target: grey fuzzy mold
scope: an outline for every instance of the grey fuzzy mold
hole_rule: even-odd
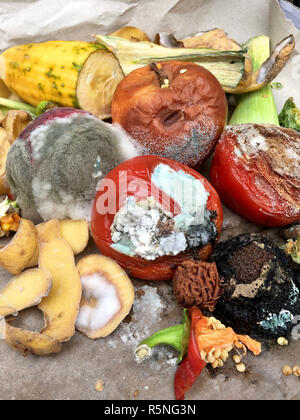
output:
[[[124,154],[124,142],[131,146],[129,138],[122,132],[117,130],[110,125],[85,112],[64,108],[49,111],[38,118],[25,129],[9,150],[6,167],[7,178],[13,194],[17,199],[22,211],[23,216],[35,220],[39,218],[46,220],[53,218],[89,218],[92,201],[96,193],[98,183],[108,172],[127,158]]]

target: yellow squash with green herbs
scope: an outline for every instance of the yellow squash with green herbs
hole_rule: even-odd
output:
[[[96,115],[100,118],[109,118],[111,101],[115,89],[123,77],[123,72],[116,57],[105,47],[100,44],[74,41],[49,41],[42,43],[33,43],[10,48],[2,53],[5,75],[4,82],[8,88],[14,92],[25,101],[35,106],[44,100],[52,101],[62,106],[79,107]]]

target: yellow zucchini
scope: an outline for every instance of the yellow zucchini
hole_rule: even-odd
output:
[[[118,61],[114,55],[103,46],[95,43],[72,41],[50,41],[42,43],[34,43],[13,47],[6,50],[1,55],[5,62],[5,77],[4,82],[8,88],[34,107],[44,100],[52,101],[62,106],[79,107],[96,115],[100,118],[108,118],[110,114],[110,104],[115,88],[123,77],[123,73]]]

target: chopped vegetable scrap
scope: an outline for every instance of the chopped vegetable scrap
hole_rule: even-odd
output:
[[[288,239],[288,240],[285,246],[285,252],[289,255],[290,255],[294,262],[298,264],[300,264],[300,236],[299,236],[295,239]]]
[[[293,129],[299,132],[300,132],[300,110],[296,105],[292,97],[288,98],[284,105],[282,110],[279,115],[279,121],[280,125],[284,127]]]
[[[135,350],[136,360],[140,362],[151,356],[153,347],[162,344],[170,345],[180,353],[179,362],[181,362],[176,373],[174,387],[176,400],[180,400],[184,399],[184,395],[191,387],[201,373],[206,364],[211,364],[213,368],[222,367],[229,356],[229,352],[235,348],[239,349],[243,349],[246,355],[247,348],[256,356],[261,353],[261,344],[246,335],[239,335],[234,332],[232,328],[226,328],[220,321],[213,317],[205,317],[200,310],[196,308],[192,308],[189,312],[185,309],[183,322],[182,324],[167,328],[156,333],[139,344]]]
[[[0,238],[8,235],[12,232],[17,232],[20,222],[20,209],[17,202],[9,200],[7,196],[0,204]]]

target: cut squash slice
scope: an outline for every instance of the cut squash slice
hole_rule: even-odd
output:
[[[80,72],[77,84],[77,96],[80,107],[86,111],[90,112],[101,119],[105,119],[111,117],[111,104],[114,93],[118,85],[124,76],[121,68],[117,59],[112,52],[105,49],[101,49],[90,55]]]

